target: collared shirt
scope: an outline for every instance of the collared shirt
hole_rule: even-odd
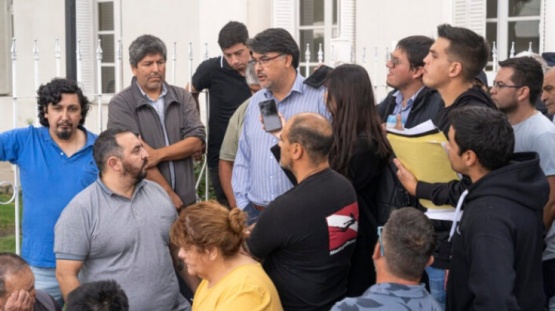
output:
[[[393,114],[396,115],[400,113],[402,117],[402,123],[404,127],[406,120],[407,120],[413,105],[414,101],[420,92],[424,87],[423,85],[415,94],[414,94],[407,100],[407,104],[404,108],[402,104],[404,98],[403,97],[402,93],[398,90],[396,92],[391,95],[395,97],[395,99],[396,105],[393,111]]]
[[[251,99],[251,103],[248,107],[244,119],[243,129],[239,142],[239,147],[233,170],[232,184],[238,207],[243,209],[250,201],[258,205],[266,206],[278,196],[293,187],[269,149],[279,142],[273,135],[264,131],[259,118],[259,102],[271,99],[275,100],[279,112],[288,120],[294,115],[303,112],[316,112],[331,120],[331,116],[326,108],[323,96],[324,91],[323,87],[316,89],[304,84],[304,78],[298,72],[292,88],[284,99],[280,101],[267,89],[263,89],[254,94]]]
[[[416,285],[405,285],[394,283],[381,283],[371,286],[361,297],[351,298],[347,298],[336,303],[331,311],[348,310],[357,310],[361,311],[382,310],[392,311],[411,310],[419,310],[438,311],[442,310],[437,302],[426,290],[424,284]]]
[[[115,279],[127,294],[131,310],[185,310],[187,303],[179,293],[179,285],[173,266],[169,246],[169,232],[172,224],[177,217],[177,213],[167,193],[158,184],[144,179],[136,185],[130,199],[112,191],[99,177],[97,181],[75,196],[64,210],[55,228],[55,251],[57,259],[82,261],[83,265],[79,272],[79,279],[83,282],[91,282],[108,279]]]
[[[98,172],[93,156],[93,144],[97,136],[79,127],[86,135],[85,145],[78,151],[69,157],[64,153],[52,138],[47,127],[36,127],[30,126],[26,128],[21,128],[5,132],[0,135],[0,161],[9,161],[19,167],[24,204],[22,225],[23,231],[22,257],[32,266],[51,268],[55,268],[55,256],[53,251],[54,239],[54,227],[62,211],[74,196],[91,184],[97,178]]]
[[[166,146],[170,145],[165,124],[165,111],[164,107],[165,103],[165,96],[167,93],[167,88],[165,84],[162,84],[162,91],[160,95],[156,101],[150,98],[142,89],[140,85],[136,82],[139,89],[143,95],[148,101],[156,111],[160,119],[160,121],[164,133],[164,137]],[[168,161],[169,165],[170,173],[170,181],[172,189],[175,189],[175,169],[173,161]]]

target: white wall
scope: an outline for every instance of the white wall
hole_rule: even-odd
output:
[[[423,0],[415,1],[393,0],[368,0],[356,2],[356,55],[357,63],[368,69],[373,84],[378,86],[376,93],[378,101],[384,98],[387,93],[385,82],[386,69],[385,64],[385,47],[391,52],[397,41],[405,37],[413,35],[423,35],[435,37],[437,25],[451,21],[450,8],[450,1],[444,0]],[[374,62],[375,47],[378,46],[378,61],[377,66]],[[366,63],[362,63],[363,47],[366,47]]]
[[[167,77],[169,81],[172,75],[173,42],[177,42],[177,58],[176,85],[185,86],[189,81],[189,41],[193,47],[193,72],[204,59],[205,43],[208,43],[209,58],[221,55],[221,51],[217,43],[219,30],[227,23],[232,20],[241,22],[246,24],[251,36],[269,27],[270,17],[270,0],[235,0],[231,1],[219,0],[186,1],[178,0],[164,0],[163,5],[157,0],[121,0],[121,17],[122,41],[124,53],[124,70],[123,74],[124,86],[128,85],[132,75],[129,68],[128,53],[129,44],[137,37],[143,34],[151,34],[159,37],[166,43],[168,50],[168,62]]]
[[[555,52],[555,0],[546,0],[545,3],[545,33],[544,52]]]
[[[248,13],[247,20],[246,24],[249,31],[250,37],[253,37],[260,32],[268,28],[272,27],[271,22],[272,5],[272,0],[247,0]]]
[[[65,73],[65,15],[64,0],[51,0],[47,1],[35,0],[27,0],[23,1],[13,1],[13,9],[14,35],[16,39],[17,61],[16,81],[18,101],[18,110],[17,125],[22,126],[27,125],[29,120],[34,120],[36,113],[36,101],[34,97],[36,93],[34,70],[33,51],[34,39],[38,39],[39,57],[39,80],[41,84],[50,80],[56,73],[55,50],[55,39],[59,37],[62,56],[62,73]],[[8,110],[2,109],[1,131],[12,127],[12,112],[10,103]]]
[[[168,68],[166,73],[169,81],[173,74],[172,70],[173,42],[177,42],[177,46],[176,85],[184,86],[188,79],[189,66],[188,65],[188,56],[189,42],[193,42],[193,46],[197,45],[199,40],[199,27],[198,23],[199,17],[197,13],[199,8],[198,1],[165,0],[162,4],[159,0],[121,0],[121,20],[123,55],[123,87],[127,87],[131,79],[132,75],[129,64],[128,52],[128,48],[131,42],[140,35],[147,34],[155,35],[163,40],[166,44],[168,52]]]
[[[11,89],[11,68],[10,64],[11,60],[10,56],[11,38],[12,37],[10,8],[7,0],[0,0],[0,94],[8,94]]]

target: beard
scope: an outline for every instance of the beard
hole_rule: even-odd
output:
[[[498,107],[500,111],[506,114],[508,113],[512,113],[518,110],[518,104],[515,100],[515,102],[512,102],[502,107]]]
[[[282,159],[280,159],[279,164],[281,167],[290,171],[291,171],[291,165],[290,161],[289,163],[284,162],[284,160]]]
[[[125,176],[129,175],[134,179],[134,183],[135,185],[142,181],[146,176],[146,172],[145,168],[147,164],[147,160],[145,159],[142,166],[140,167],[136,167],[131,164],[127,162],[123,162],[123,175]]]
[[[67,129],[62,128],[61,130],[56,131],[56,136],[62,140],[68,140],[71,138],[73,131],[74,130],[65,128]]]

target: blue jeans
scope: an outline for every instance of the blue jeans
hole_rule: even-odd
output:
[[[548,298],[548,310],[551,311],[555,311],[555,296]]]
[[[261,213],[261,211],[257,210],[252,204],[250,201],[247,205],[243,210],[247,215],[248,216],[247,221],[247,225],[249,226],[256,222],[258,219]]]
[[[444,285],[445,279],[445,270],[431,267],[429,266],[425,268],[429,278],[429,283],[432,297],[437,301],[442,308],[442,310],[445,310],[446,298],[446,293]]]
[[[35,288],[43,291],[47,293],[53,297],[57,302],[61,306],[63,306],[63,300],[61,291],[57,280],[55,274],[55,268],[45,268],[30,266],[31,269],[35,277]]]

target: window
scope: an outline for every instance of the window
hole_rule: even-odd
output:
[[[299,14],[298,25],[301,60],[301,65],[306,66],[305,55],[308,43],[310,46],[310,67],[317,66],[318,62],[318,52],[321,43],[323,52],[330,51],[330,39],[335,38],[339,36],[338,19],[339,12],[337,0],[298,0]]]
[[[97,2],[97,16],[98,26],[97,33],[101,43],[101,48],[103,52],[101,64],[101,70],[102,92],[105,93],[114,93],[115,89],[116,81],[115,82],[116,51],[114,13],[114,1],[103,0]]]
[[[540,53],[540,21],[542,0],[488,0],[486,8],[486,39],[493,47],[493,42],[496,42],[497,54],[497,59],[502,60],[509,58],[513,42],[514,42],[514,54],[524,51],[528,51],[530,47],[534,53]],[[490,63],[493,57],[490,54]]]

